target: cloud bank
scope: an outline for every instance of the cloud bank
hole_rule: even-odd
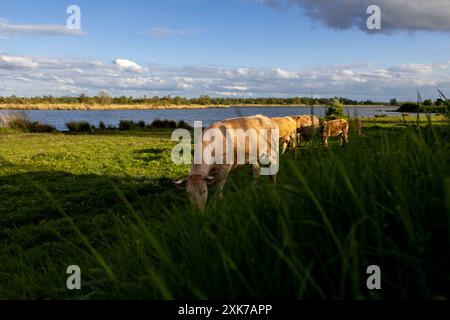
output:
[[[309,96],[311,92],[316,96],[341,96],[361,100],[368,99],[386,101],[394,97],[404,100],[416,98],[416,89],[421,92],[422,96],[431,98],[436,96],[436,89],[450,89],[450,61],[438,63],[416,64],[412,63],[387,66],[367,64],[349,65],[326,65],[319,67],[296,70],[288,70],[281,68],[259,68],[208,66],[183,66],[179,67],[163,66],[144,67],[129,59],[119,58],[110,63],[96,60],[71,60],[16,56],[0,54],[0,77],[3,81],[0,87],[0,95],[78,95],[82,93],[92,95],[104,90],[114,95],[139,96],[167,95],[192,97],[207,94],[212,96],[235,97],[260,97],[275,96],[279,97],[300,96]]]
[[[446,0],[332,0],[258,0],[256,1],[278,9],[282,9],[291,6],[298,6],[309,17],[313,20],[323,24],[330,28],[340,30],[349,29],[355,27],[366,32],[374,32],[366,28],[366,21],[368,16],[366,10],[369,5],[376,5],[380,6],[382,15],[382,28],[380,31],[386,33],[392,33],[398,31],[406,31],[410,32],[421,31],[427,31],[450,32],[450,1]]]

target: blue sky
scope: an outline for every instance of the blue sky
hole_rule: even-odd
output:
[[[20,95],[49,94],[60,95],[95,94],[102,89],[116,95],[167,94],[189,96],[208,94],[215,96],[281,96],[304,95],[312,92],[324,96],[340,95],[349,97],[385,100],[394,95],[402,99],[414,99],[417,89],[426,95],[434,95],[435,87],[449,85],[450,26],[439,18],[450,16],[450,6],[441,0],[443,6],[425,5],[419,0],[392,0],[407,7],[394,6],[384,0],[379,0],[382,11],[386,16],[386,30],[368,32],[359,23],[368,16],[359,1],[341,1],[343,11],[337,11],[325,1],[293,0],[289,6],[282,0],[183,0],[149,1],[1,1],[0,16],[0,95],[16,94]],[[63,27],[68,16],[65,9],[73,3],[81,8],[82,35],[56,34],[42,30],[39,26],[59,25]],[[96,61],[95,68],[87,62]],[[69,70],[77,69],[76,76]],[[344,5],[352,5],[347,11]],[[139,67],[130,67],[130,62]]]

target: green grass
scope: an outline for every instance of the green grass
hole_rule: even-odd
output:
[[[403,116],[389,116],[387,113],[382,116],[377,118],[365,118],[361,119],[363,126],[367,128],[383,128],[402,127],[409,126],[411,127],[416,126],[425,127],[430,125],[435,126],[444,126],[448,125],[448,118],[444,115],[432,115],[434,116],[422,115],[418,116],[416,115],[406,114],[402,117]]]
[[[89,135],[0,133],[0,298],[69,298],[82,299],[237,298],[350,298],[363,299],[423,297],[428,298],[449,298],[450,148],[448,127],[437,126],[432,128],[366,128],[361,138],[351,134],[350,144],[341,149],[333,142],[329,152],[324,152],[317,141],[285,156],[282,160],[278,182],[274,187],[266,176],[253,185],[251,170],[245,168],[234,170],[225,188],[225,199],[221,202],[213,193],[204,215],[192,209],[185,194],[172,187],[171,180],[188,174],[189,166],[175,166],[170,159],[171,147],[170,130]],[[371,292],[366,289],[366,267],[373,264],[380,265],[382,273],[382,291]],[[72,264],[81,266],[83,283],[80,291],[66,290],[66,267]]]

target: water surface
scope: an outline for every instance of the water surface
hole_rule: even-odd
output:
[[[311,114],[311,107],[236,107],[226,108],[190,109],[137,110],[30,110],[26,111],[29,118],[33,121],[49,124],[55,127],[59,130],[67,130],[65,123],[72,121],[87,121],[91,124],[97,126],[102,121],[107,125],[118,126],[120,120],[132,120],[136,121],[143,120],[147,123],[149,123],[156,119],[165,119],[178,121],[183,120],[191,124],[195,121],[201,120],[205,126],[223,119],[234,117],[261,114],[271,117],[276,116]],[[377,114],[385,114],[389,111],[389,115],[401,115],[401,113],[393,112],[397,107],[381,106],[371,106],[367,107],[345,107],[345,115],[364,117],[373,117]],[[315,115],[323,116],[325,112],[325,107],[321,106],[316,106],[313,111]],[[11,110],[0,110],[0,114],[5,113],[16,112]]]

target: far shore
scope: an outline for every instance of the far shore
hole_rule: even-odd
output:
[[[256,104],[223,105],[157,105],[135,104],[113,104],[103,105],[81,104],[0,104],[0,110],[147,110],[192,109],[232,108],[233,107],[260,107],[283,108],[293,107],[304,108],[311,108],[311,105],[300,104],[280,105]],[[381,108],[392,107],[387,105],[344,105],[345,108]],[[325,105],[314,105],[315,108],[323,108]]]

